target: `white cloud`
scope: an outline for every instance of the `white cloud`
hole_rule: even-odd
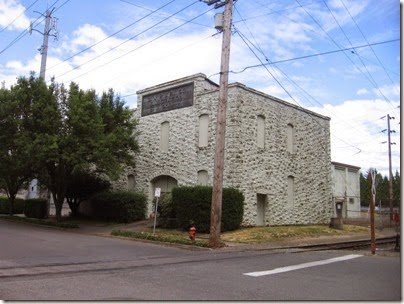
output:
[[[14,0],[0,0],[0,29],[7,27],[8,30],[15,30],[28,29],[30,21],[24,14],[25,8],[18,1]]]
[[[368,100],[363,100],[350,100],[338,105],[325,105],[321,108],[317,107],[309,108],[313,111],[331,117],[331,138],[332,160],[361,167],[364,172],[370,167],[374,167],[384,175],[388,175],[388,163],[387,144],[382,144],[382,142],[387,141],[387,133],[381,131],[387,128],[386,116],[382,119],[390,105],[385,101],[380,99]],[[397,168],[400,172],[400,136],[398,132],[392,134],[391,141],[397,143],[392,148],[392,159],[393,173]],[[399,126],[393,124],[399,122],[391,120],[391,130],[398,130]],[[400,101],[397,101],[392,104],[397,107]]]
[[[363,89],[359,89],[356,93],[358,95],[364,95],[369,94],[369,91],[365,88],[361,88]]]

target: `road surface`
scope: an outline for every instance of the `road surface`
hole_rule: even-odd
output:
[[[367,255],[363,252],[335,251],[310,252],[286,251],[280,250],[276,251],[193,250],[123,239],[87,235],[51,228],[0,220],[0,300],[53,300],[127,300],[235,300],[295,301],[299,300],[354,301],[401,301],[401,270],[400,257],[396,256]]]

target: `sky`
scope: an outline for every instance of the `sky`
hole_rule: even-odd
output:
[[[331,155],[332,161],[358,166],[365,174],[371,166],[387,177],[389,165],[388,150],[387,117],[390,116],[392,172],[400,171],[400,66],[400,2],[392,0],[238,0],[234,3],[229,74],[229,82],[239,82],[258,90],[331,118]],[[219,83],[222,35],[214,26],[215,14],[223,12],[224,7],[218,8],[196,0],[0,0],[0,84],[6,87],[14,85],[18,77],[27,76],[33,71],[39,76],[41,61],[40,49],[43,42],[45,11],[50,11],[54,21],[50,30],[45,80],[49,81],[53,76],[58,83],[68,84],[73,81],[83,89],[94,89],[99,93],[111,88],[122,97],[130,108],[136,108],[136,91],[168,81],[202,72],[213,81]]]

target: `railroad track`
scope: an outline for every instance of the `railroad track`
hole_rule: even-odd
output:
[[[334,243],[321,244],[309,245],[299,246],[300,249],[316,251],[319,250],[332,250],[355,249],[361,249],[370,248],[371,244],[371,240],[356,240],[354,241],[349,241]],[[395,246],[397,241],[395,235],[390,237],[382,237],[376,239],[376,247]],[[399,242],[400,245],[400,239]]]

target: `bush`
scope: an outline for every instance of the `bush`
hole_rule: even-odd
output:
[[[13,214],[23,214],[24,210],[24,199],[16,198],[14,202],[14,210]],[[0,214],[9,214],[9,199],[6,197],[0,197]]]
[[[143,194],[132,192],[120,191],[118,192],[102,192],[94,195],[90,200],[91,205],[95,219],[125,223],[145,219],[146,209],[146,198]]]
[[[172,199],[172,197],[171,193],[166,193],[161,196],[161,197],[158,204],[158,214],[159,212],[158,225],[159,227],[168,228],[178,228],[177,220],[176,219],[176,215]]]
[[[25,200],[24,209],[24,215],[29,218],[35,218],[42,219],[47,217],[47,199],[37,198],[39,199],[29,199]]]
[[[179,226],[187,231],[192,224],[196,227],[198,232],[209,232],[210,228],[211,201],[212,195],[212,187],[202,186],[197,186],[195,187],[177,187],[172,190],[172,197],[174,208]],[[233,188],[223,188],[222,209],[221,231],[231,231],[239,228],[241,224],[243,216],[244,195],[238,190]]]

